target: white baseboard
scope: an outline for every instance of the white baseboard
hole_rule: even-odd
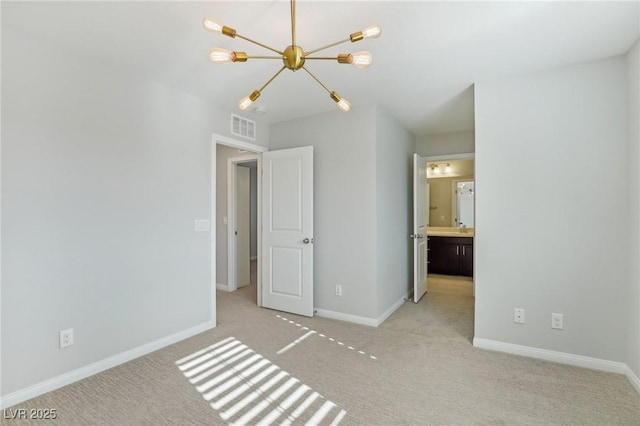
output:
[[[405,295],[388,308],[385,312],[376,319],[333,311],[319,308],[314,308],[315,314],[321,317],[344,321],[372,327],[377,327],[380,325],[400,307],[407,299],[408,295]]]
[[[606,360],[567,353],[502,342],[479,338],[473,338],[473,345],[479,348],[502,352],[570,365],[597,370],[616,373],[625,375],[638,393],[640,394],[640,381],[630,368],[625,363]]]
[[[378,326],[376,319],[349,314],[318,308],[314,308],[315,314],[321,317],[344,321],[367,326],[376,327]]]
[[[215,321],[210,321],[191,328],[157,340],[132,349],[50,379],[44,381],[4,396],[0,398],[0,409],[4,409],[78,381],[106,370],[125,363],[129,361],[203,332],[215,327]]]
[[[216,284],[216,289],[219,290],[226,291],[228,292],[229,290],[227,285],[225,284],[218,284],[220,283]]]
[[[627,378],[638,394],[640,395],[640,378],[633,372],[629,366],[625,364],[626,369],[625,374]]]
[[[413,288],[404,296],[399,299],[386,310],[383,314],[378,317],[376,326],[380,325],[388,318],[408,300],[410,296],[413,292]]]

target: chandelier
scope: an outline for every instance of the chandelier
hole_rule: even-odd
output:
[[[281,59],[284,65],[261,87],[239,101],[238,105],[241,110],[247,110],[259,97],[264,89],[285,69],[295,71],[302,69],[306,72],[328,92],[331,99],[335,101],[339,110],[347,112],[351,109],[351,104],[336,92],[330,90],[313,74],[305,66],[305,62],[311,60],[335,60],[341,64],[351,64],[359,68],[366,68],[372,63],[372,55],[366,51],[351,53],[342,53],[334,57],[322,56],[313,56],[317,53],[326,49],[349,41],[356,42],[368,38],[378,38],[381,33],[381,28],[377,25],[372,25],[360,31],[350,34],[349,38],[332,43],[325,46],[307,51],[303,50],[296,42],[295,0],[291,0],[291,44],[281,51],[241,35],[237,33],[235,29],[219,24],[216,20],[208,17],[203,19],[203,26],[205,30],[233,38],[237,37],[271,51],[278,55],[249,55],[245,52],[233,51],[215,47],[210,50],[209,57],[214,64],[221,64],[235,62],[245,62],[249,59]]]

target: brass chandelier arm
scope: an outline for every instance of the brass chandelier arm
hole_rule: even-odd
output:
[[[349,64],[350,58],[350,54],[340,54],[336,56],[326,57],[305,57],[305,60],[334,60],[344,64]]]
[[[295,33],[296,26],[295,13],[295,0],[291,0],[291,24],[292,42],[292,46],[296,46]]]
[[[257,56],[251,55],[247,55],[247,58],[250,59],[277,59],[282,60],[283,58],[283,56],[273,56],[255,55]]]
[[[270,78],[258,91],[261,92],[280,74],[286,67],[287,66],[284,66]]]
[[[256,41],[249,38],[236,33],[236,37],[240,38],[249,42],[255,44],[264,48],[272,51],[280,55],[283,55],[283,52],[266,45],[262,43]]]
[[[303,65],[302,69],[303,69],[315,80],[330,94],[333,92],[327,88],[320,80],[305,67]]]
[[[346,42],[351,41],[351,38],[346,38],[348,39],[341,40],[330,44],[304,53],[306,59],[313,59],[307,56],[326,49]]]

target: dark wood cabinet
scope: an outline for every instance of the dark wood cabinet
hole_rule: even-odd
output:
[[[428,258],[429,263],[428,268],[428,273],[451,275],[473,276],[473,237],[446,237],[430,236],[428,242],[429,253]]]

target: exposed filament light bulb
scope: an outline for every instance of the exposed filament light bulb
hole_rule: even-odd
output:
[[[241,99],[238,104],[239,109],[243,110],[243,111],[247,110],[260,95],[260,91],[256,90],[255,90],[248,96]]]
[[[219,64],[222,64],[232,62],[246,62],[249,56],[244,52],[231,51],[221,48],[214,47],[210,51],[209,56],[212,62]]]
[[[369,52],[365,51],[361,51],[350,54],[339,54],[337,58],[338,63],[345,64],[351,64],[359,68],[366,68],[370,66],[372,62],[372,56]]]
[[[372,56],[370,52],[366,51],[359,51],[361,52],[356,52],[349,55],[349,63],[359,68],[367,68],[371,65],[372,61]]]
[[[338,109],[343,112],[349,112],[351,108],[351,106],[350,102],[345,99],[341,99],[337,104]]]
[[[244,111],[246,110],[252,105],[253,101],[248,96],[241,99],[238,104],[239,109]]]
[[[381,33],[381,28],[378,24],[374,24],[367,27],[363,30],[362,29],[362,34],[364,39],[371,38],[376,38],[380,37]]]
[[[209,17],[205,17],[207,18],[204,18],[202,23],[205,30],[212,32],[215,32],[222,33],[222,30],[223,26],[214,19]]]
[[[351,106],[350,102],[343,98],[341,98],[335,91],[330,93],[330,96],[337,104],[338,109],[343,112],[349,112],[351,108]]]
[[[211,61],[217,64],[222,64],[226,63],[235,62],[236,56],[235,52],[230,51],[222,48],[215,47],[211,49],[210,48],[209,57]]]

